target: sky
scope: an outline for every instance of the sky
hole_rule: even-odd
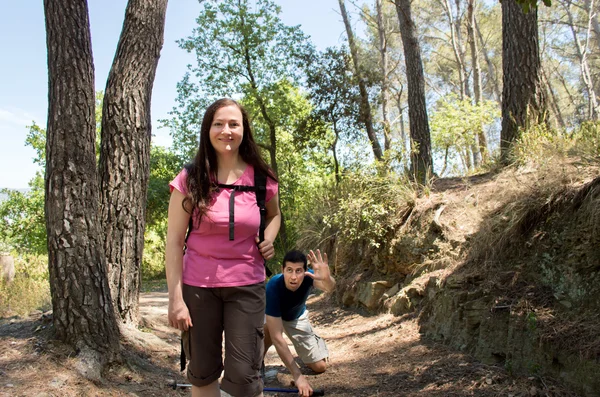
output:
[[[0,8],[0,52],[2,59],[0,63],[0,188],[23,189],[39,168],[33,161],[35,154],[33,149],[25,145],[28,128],[34,122],[45,129],[48,103],[46,40],[43,2],[39,0],[18,0],[4,3]],[[170,0],[167,9],[164,44],[161,53],[152,94],[152,114],[153,144],[169,146],[171,141],[168,130],[159,128],[158,120],[168,118],[168,112],[175,106],[176,86],[186,72],[186,65],[194,62],[193,56],[177,46],[176,40],[189,36],[196,25],[195,20],[201,8],[197,0]],[[299,25],[319,49],[341,45],[346,37],[337,0],[274,0],[282,9],[281,20],[288,25]],[[95,86],[97,91],[104,89],[121,31],[127,0],[88,0],[95,72]],[[358,20],[356,13],[351,18]]]

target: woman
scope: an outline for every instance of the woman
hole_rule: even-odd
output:
[[[182,331],[188,331],[189,345],[186,352],[190,361],[187,374],[192,386],[192,396],[220,396],[218,380],[224,368],[221,388],[233,396],[262,396],[262,382],[259,375],[264,338],[265,282],[264,260],[274,257],[273,242],[280,228],[280,216],[278,202],[278,183],[273,173],[261,157],[252,135],[247,113],[240,104],[230,99],[220,99],[208,107],[202,121],[199,148],[193,163],[185,167],[171,183],[166,253],[166,268],[169,296],[168,320],[170,325]],[[255,193],[251,191],[238,191],[218,184],[243,186],[254,185],[254,172],[267,175],[266,192],[266,220],[263,241],[259,243],[257,236],[260,220]],[[222,340],[223,330],[225,334],[225,359],[223,365],[222,352]],[[187,239],[188,226],[192,226]]]

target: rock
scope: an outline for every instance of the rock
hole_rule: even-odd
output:
[[[345,306],[352,306],[355,302],[355,298],[354,294],[352,290],[345,290],[342,297],[342,304]]]
[[[399,284],[395,284],[395,285],[384,293],[382,297],[382,301],[384,301],[392,297],[398,293],[400,289],[399,286]]]
[[[10,282],[14,281],[15,274],[15,270],[14,259],[11,255],[7,254],[0,254],[0,266],[1,276],[5,281]]]
[[[359,284],[358,293],[358,301],[371,310],[376,310],[379,306],[380,299],[387,290],[393,285],[388,281],[377,281],[375,282],[371,282],[363,283]]]
[[[412,312],[413,311],[413,307],[412,303],[406,294],[402,291],[391,300],[390,305],[390,312],[397,316]]]

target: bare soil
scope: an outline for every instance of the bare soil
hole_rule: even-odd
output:
[[[331,356],[331,366],[327,372],[318,375],[303,367],[314,389],[324,389],[327,396],[556,396],[575,395],[563,389],[550,379],[513,377],[502,368],[484,365],[461,353],[423,339],[419,333],[416,318],[410,316],[396,317],[389,314],[372,315],[357,309],[345,309],[338,306],[325,294],[312,297],[309,301],[310,318],[316,331],[327,341]],[[0,319],[0,396],[179,396],[190,395],[189,389],[174,390],[167,385],[174,382],[187,383],[179,370],[179,337],[175,330],[168,327],[166,322],[167,294],[163,292],[142,293],[141,302],[142,322],[137,330],[128,330],[123,363],[113,365],[107,369],[101,382],[93,383],[79,376],[73,367],[72,351],[52,338],[51,322],[46,315],[35,313],[27,318]],[[266,387],[281,388],[293,388],[292,379],[272,347],[266,357]],[[265,392],[265,396],[291,396],[296,394]]]

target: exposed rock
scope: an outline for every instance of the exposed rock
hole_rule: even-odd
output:
[[[358,301],[366,307],[371,310],[376,310],[379,306],[380,299],[387,290],[392,286],[390,281],[376,281],[374,282],[360,283],[358,286]]]

